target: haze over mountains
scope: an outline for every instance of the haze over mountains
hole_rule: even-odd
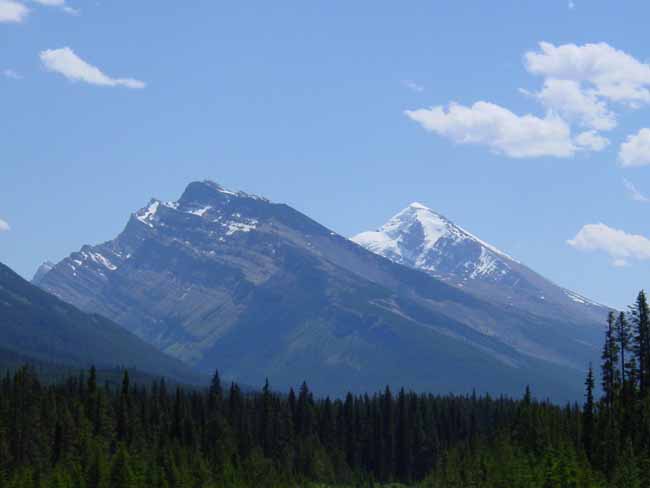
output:
[[[412,205],[376,233],[365,233],[355,238],[363,247],[341,236],[288,206],[204,181],[191,183],[177,202],[153,201],[132,215],[123,231],[115,239],[96,246],[86,246],[35,277],[37,285],[81,309],[108,317],[162,350],[206,373],[218,367],[225,377],[256,385],[268,376],[276,387],[294,386],[306,379],[318,392],[373,391],[387,384],[434,392],[484,391],[518,394],[529,383],[541,394],[563,399],[580,397],[585,364],[597,358],[605,309],[559,287],[421,205]]]

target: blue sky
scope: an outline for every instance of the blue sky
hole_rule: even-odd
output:
[[[650,130],[650,74],[647,28],[650,6],[647,2],[573,1],[430,2],[412,1],[161,2],[53,0],[0,0],[0,260],[28,278],[43,259],[58,260],[82,245],[111,239],[122,229],[130,213],[145,205],[150,197],[176,199],[190,180],[207,179],[290,204],[345,236],[377,227],[412,201],[420,201],[562,285],[613,306],[626,306],[647,283],[650,260],[650,202]]]

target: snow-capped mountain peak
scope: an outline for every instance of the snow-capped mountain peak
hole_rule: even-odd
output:
[[[419,202],[412,202],[408,207],[408,208],[419,209],[429,211],[433,211],[428,207]]]
[[[364,232],[352,237],[353,241],[371,251],[400,264],[423,271],[452,285],[485,299],[539,314],[557,317],[566,317],[565,313],[579,317],[586,309],[596,317],[603,316],[605,308],[576,293],[558,286],[531,270],[515,259],[422,204],[415,201],[394,216],[376,231]]]
[[[504,275],[509,268],[508,261],[515,261],[506,254],[481,240],[452,222],[447,218],[418,202],[414,202],[394,216],[385,224],[376,231],[364,232],[352,238],[353,241],[374,252],[399,263],[427,271],[440,276],[449,275],[450,280],[455,281],[489,276],[493,278]]]

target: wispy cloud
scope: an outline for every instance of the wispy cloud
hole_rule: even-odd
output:
[[[640,235],[630,234],[622,230],[612,228],[602,223],[597,224],[588,224],[583,226],[573,239],[568,240],[567,243],[576,249],[583,251],[599,251],[604,252],[612,258],[612,265],[619,267],[630,265],[630,260],[650,260],[650,239]]]
[[[146,84],[142,81],[131,78],[114,78],[107,75],[98,68],[88,63],[82,59],[69,47],[64,48],[41,51],[40,58],[44,66],[49,70],[60,74],[72,81],[79,81],[95,85],[112,87],[119,86],[135,89],[140,89],[145,88]]]
[[[51,7],[58,7],[63,11],[71,15],[79,15],[80,11],[67,5],[66,0],[31,0],[34,2],[41,5]]]
[[[414,81],[410,80],[402,80],[402,85],[414,92],[420,93],[424,91],[424,87]]]
[[[645,203],[650,203],[650,198],[645,195],[631,182],[625,178],[623,178],[623,182],[626,189],[630,198],[635,201]]]
[[[10,226],[5,220],[1,219],[0,220],[0,232],[5,232],[10,230],[11,228]]]
[[[0,23],[19,23],[24,21],[30,13],[30,9],[25,4],[28,0],[0,0]],[[43,6],[59,8],[66,13],[72,15],[79,15],[81,11],[68,5],[65,0],[30,0],[33,3]]]
[[[624,143],[622,143],[619,150],[619,162],[624,167],[645,166],[650,164],[650,128],[642,128],[635,134],[629,135]]]
[[[15,80],[19,80],[23,78],[23,76],[19,74],[19,73],[12,69],[4,69],[2,73],[6,78],[14,79]]]
[[[568,6],[569,10],[574,10],[576,6],[573,0],[569,0],[568,2]]]
[[[15,0],[0,0],[0,23],[20,23],[29,15],[29,9],[25,5]]]

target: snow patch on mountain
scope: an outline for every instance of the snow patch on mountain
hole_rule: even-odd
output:
[[[206,206],[204,207],[188,211],[188,213],[201,217],[208,211],[213,207],[210,206]]]
[[[118,268],[111,261],[99,253],[95,252],[90,252],[89,255],[92,260],[97,263],[103,266],[109,270],[114,271]]]
[[[152,200],[149,205],[149,206],[141,210],[134,215],[139,221],[152,228],[154,227],[151,221],[152,221],[156,214],[160,205],[160,202],[156,200]]]
[[[265,198],[258,195],[248,193],[241,191],[239,191],[228,189],[212,181],[208,180],[204,180],[203,184],[210,187],[218,192],[232,197],[247,198],[262,201],[269,202],[269,200]]]
[[[603,307],[603,305],[587,298],[577,293],[567,289],[564,289],[566,296],[576,303],[587,305],[591,305],[599,307]]]
[[[498,265],[497,260],[492,257],[485,247],[482,247],[480,257],[476,266],[471,267],[469,262],[465,266],[473,268],[470,273],[469,278],[474,279],[491,274],[498,271],[501,275],[507,273],[507,269],[498,269]]]
[[[256,229],[256,224],[257,226],[258,221],[252,219],[247,222],[241,222],[231,221],[224,224],[227,230],[226,233],[227,236],[230,236],[238,232],[249,232]]]

